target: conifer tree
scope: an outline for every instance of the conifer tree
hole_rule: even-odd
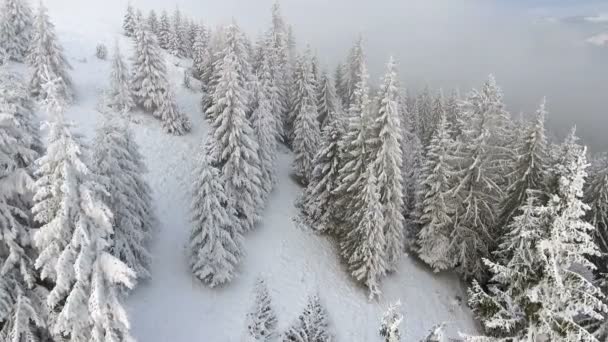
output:
[[[49,95],[46,100],[52,119],[48,138],[49,142],[45,155],[38,161],[35,201],[33,209],[34,218],[42,225],[34,235],[34,242],[39,251],[35,264],[40,271],[41,278],[52,282],[53,286],[46,300],[49,307],[57,312],[51,331],[54,336],[69,336],[71,341],[106,341],[118,336],[126,340],[130,339],[126,314],[116,294],[116,286],[132,287],[134,274],[126,265],[108,253],[113,230],[111,221],[112,213],[98,197],[104,191],[89,170],[86,148],[63,117],[64,100],[58,93],[60,89],[60,80],[51,78],[44,84]]]
[[[396,67],[392,56],[388,63],[387,72],[383,80],[378,96],[378,108],[374,120],[371,124],[371,135],[369,143],[372,158],[371,162],[374,168],[384,220],[382,224],[384,228],[388,269],[394,271],[403,252],[404,243],[403,206],[403,179],[401,171],[402,163],[401,138],[402,140],[398,103],[398,89]]]
[[[454,266],[454,259],[450,251],[450,238],[454,221],[453,215],[456,208],[454,197],[450,194],[451,184],[457,176],[452,155],[455,142],[450,138],[450,133],[445,115],[442,115],[440,123],[429,145],[420,174],[418,192],[419,201],[417,211],[417,222],[421,227],[418,237],[419,257],[436,271],[445,270]]]
[[[342,107],[346,108],[348,107],[347,94],[346,76],[345,69],[346,68],[344,64],[338,64],[334,73],[334,78],[336,93]]]
[[[209,33],[205,27],[206,26],[201,26],[199,30],[198,29],[195,38],[194,36],[193,51],[193,72],[195,77],[200,80],[202,77],[205,70],[206,65],[211,57],[209,50]]]
[[[123,23],[122,28],[123,26],[124,35],[128,37],[134,37],[137,23],[136,20],[136,14],[134,9],[130,3],[129,3],[127,7],[127,10],[125,15],[123,19]]]
[[[318,118],[316,89],[309,52],[300,61],[295,78],[295,105],[292,111],[293,125],[293,148],[295,156],[294,161],[294,171],[296,176],[303,185],[308,184],[312,175],[313,167],[313,160],[317,151],[320,138],[320,132]]]
[[[0,55],[11,60],[19,62],[24,61],[30,47],[33,24],[33,14],[26,0],[4,0],[0,6]]]
[[[376,179],[371,165],[363,177],[366,181],[361,194],[361,204],[360,213],[355,214],[359,217],[358,225],[348,232],[345,237],[341,242],[341,250],[344,257],[347,261],[349,269],[354,278],[364,284],[369,289],[369,298],[372,299],[381,294],[379,284],[382,277],[386,274],[387,268],[386,241],[383,226],[384,219]]]
[[[209,139],[205,144],[196,175],[191,212],[193,227],[191,232],[189,245],[190,249],[190,263],[193,275],[210,287],[214,287],[228,282],[235,276],[236,268],[242,258],[243,240],[242,231],[238,222],[237,213],[231,204],[231,199],[227,196],[226,179],[217,167],[217,161],[213,159],[215,150],[213,139]]]
[[[608,266],[606,266],[606,253],[608,253],[608,169],[604,168],[590,178],[589,185],[585,192],[585,202],[589,205],[590,209],[587,213],[587,221],[596,228],[594,235],[595,241],[602,255],[592,260],[597,268],[596,273],[605,274],[608,270]]]
[[[536,114],[536,118],[532,125],[525,129],[525,134],[522,141],[519,142],[515,149],[515,157],[512,162],[513,164],[510,168],[513,175],[514,181],[506,190],[506,194],[501,206],[501,216],[499,222],[500,227],[507,227],[512,216],[517,213],[517,209],[527,202],[526,196],[531,193],[541,200],[545,199],[546,184],[548,176],[548,157],[544,126],[546,112],[544,99]]]
[[[255,291],[255,296],[254,303],[246,318],[248,332],[249,336],[253,338],[254,341],[269,341],[274,337],[277,326],[277,318],[267,286],[263,279],[259,279],[256,283],[254,291]]]
[[[322,305],[318,295],[314,295],[309,297],[308,301],[304,310],[299,316],[297,320],[292,325],[283,335],[282,340],[284,342],[329,342],[333,340],[329,328],[328,315],[325,309]]]
[[[110,77],[110,88],[107,92],[106,104],[113,110],[120,113],[128,113],[135,105],[132,95],[128,69],[123,59],[119,49],[118,43],[116,43],[114,55],[112,61],[112,67]]]
[[[341,107],[332,81],[329,77],[324,71],[320,77],[319,83],[318,106],[319,115],[318,120],[322,130],[328,123],[330,113],[336,113],[341,111]]]
[[[289,127],[289,122],[288,113],[290,109],[290,97],[291,73],[291,64],[293,60],[293,56],[290,52],[288,27],[282,15],[280,5],[277,0],[272,6],[272,24],[269,35],[271,41],[272,53],[272,58],[274,66],[273,70],[273,74],[278,91],[278,96],[280,107],[276,109],[279,110],[284,122],[281,126],[284,130]],[[283,132],[288,138],[289,132]]]
[[[171,19],[171,26],[168,45],[168,52],[177,57],[181,57],[185,56],[183,37],[183,24],[180,10],[176,6],[176,8]]]
[[[438,324],[433,327],[429,333],[430,334],[424,338],[421,342],[444,342],[444,328],[445,324]]]
[[[591,236],[594,228],[581,218],[589,208],[580,200],[586,172],[585,150],[574,143],[568,143],[564,147],[560,163],[556,165],[557,189],[546,205],[539,205],[533,194],[529,194],[527,204],[520,210],[521,214],[513,219],[509,231],[498,252],[506,256],[504,265],[485,260],[493,275],[490,292],[485,292],[476,281],[471,289],[469,302],[489,333],[514,340],[535,340],[539,339],[598,342],[596,338],[579,323],[581,319],[603,320],[602,313],[608,312],[608,307],[602,302],[603,296],[600,290],[585,277],[583,272],[595,268],[586,257],[600,254]]]
[[[159,23],[158,18],[156,13],[152,8],[149,13],[147,20],[147,24],[151,32],[158,36],[159,34]]]
[[[383,338],[384,342],[401,342],[401,336],[400,325],[403,319],[403,316],[400,312],[401,303],[398,300],[398,302],[390,306],[383,316],[379,332],[380,336]]]
[[[142,177],[147,171],[132,133],[126,122],[122,122],[112,114],[107,114],[95,137],[93,157],[94,172],[98,182],[104,187],[105,195],[101,197],[113,214],[112,221],[114,229],[113,241],[110,250],[112,254],[123,262],[134,271],[138,278],[146,278],[150,277],[149,270],[150,256],[147,248],[153,223],[150,188]]]
[[[31,49],[28,59],[29,63],[33,69],[30,80],[30,92],[41,100],[45,100],[48,95],[44,90],[43,84],[47,76],[58,80],[57,89],[58,94],[68,101],[71,100],[72,95],[71,84],[71,80],[67,72],[70,67],[58,42],[55,32],[54,25],[51,23],[47,13],[47,9],[41,4],[38,9],[38,11],[35,21]]]
[[[163,10],[160,16],[158,26],[158,30],[157,34],[159,46],[164,49],[169,49],[170,34],[171,30],[170,22],[169,17],[166,10]]]
[[[367,77],[366,73],[367,73],[365,61],[365,55],[363,43],[363,37],[361,35],[351,49],[348,58],[346,66],[346,75],[344,91],[345,91],[344,100],[346,100],[345,107],[348,108],[353,104],[353,100],[359,83],[362,82],[365,77]]]
[[[218,166],[226,180],[225,191],[237,214],[242,231],[248,231],[252,229],[259,218],[263,192],[260,165],[258,154],[258,144],[250,122],[246,116],[249,95],[246,90],[250,79],[245,47],[240,29],[234,24],[228,27],[226,31],[226,45],[223,53],[224,57],[217,66],[219,78],[213,95],[213,105],[207,110],[207,114],[212,122],[213,135],[217,143],[219,157]]]
[[[433,109],[433,98],[427,85],[418,95],[415,102],[416,106],[417,130],[418,136],[424,148],[428,146],[435,127],[435,115]]]
[[[152,112],[153,116],[161,120],[165,131],[177,135],[183,135],[191,129],[189,121],[185,115],[179,111],[173,97],[167,77],[166,65],[164,59],[161,54],[156,38],[143,24],[138,26],[136,30],[134,63],[132,72],[131,83],[131,87],[135,102],[146,110]]]
[[[340,157],[340,143],[345,132],[346,127],[341,113],[330,113],[327,119],[328,123],[323,130],[320,149],[314,160],[314,167],[311,181],[305,191],[304,196],[300,204],[307,223],[315,230],[319,232],[326,232],[335,233],[337,221],[336,212],[337,208],[336,204],[338,197],[336,193],[339,183],[339,172],[341,164]]]

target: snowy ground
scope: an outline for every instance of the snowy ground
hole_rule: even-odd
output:
[[[186,246],[190,228],[189,216],[191,175],[199,149],[207,131],[199,106],[200,94],[181,87],[182,68],[174,64],[187,62],[168,58],[169,69],[180,107],[188,114],[193,124],[193,131],[185,137],[169,136],[161,131],[160,123],[140,113],[133,116],[141,121],[133,127],[150,171],[147,178],[152,188],[159,225],[151,249],[153,257],[152,279],[139,285],[128,300],[128,308],[132,319],[134,336],[142,342],[240,341],[245,328],[244,317],[251,304],[251,292],[255,279],[260,276],[266,278],[279,316],[279,327],[281,331],[296,318],[310,293],[318,292],[329,312],[337,341],[376,341],[379,317],[390,302],[401,300],[405,317],[404,341],[418,341],[435,323],[446,322],[450,337],[456,337],[458,331],[474,332],[475,325],[464,302],[465,294],[457,278],[451,275],[435,275],[411,257],[404,258],[397,273],[384,281],[383,296],[379,302],[368,302],[366,291],[353,282],[344,270],[332,245],[327,239],[298,228],[292,219],[297,213],[294,202],[301,190],[290,178],[291,155],[285,150],[278,157],[278,184],[271,198],[262,223],[257,230],[246,236],[246,258],[237,279],[222,289],[208,289],[191,277],[186,258]],[[110,65],[93,57],[97,41],[103,41],[110,47],[120,28],[106,29],[103,24],[94,30],[73,25],[74,20],[56,21],[60,38],[73,69],[71,73],[76,91],[76,101],[67,114],[87,137],[91,138],[100,115],[95,110],[99,93],[107,83]],[[130,41],[121,36],[120,43],[124,55],[130,56]],[[51,16],[65,12],[50,1]]]

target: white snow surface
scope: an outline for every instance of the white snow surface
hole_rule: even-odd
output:
[[[160,122],[143,113],[133,114],[140,122],[132,125],[150,171],[146,177],[152,188],[158,225],[151,247],[153,259],[151,269],[152,279],[139,284],[127,301],[134,336],[141,342],[241,341],[245,331],[245,316],[252,304],[255,280],[261,276],[266,279],[279,320],[279,330],[283,331],[297,318],[309,294],[318,292],[328,311],[336,341],[381,341],[378,332],[382,312],[391,304],[400,299],[404,316],[403,341],[420,341],[436,323],[447,322],[447,335],[456,338],[459,332],[475,333],[477,329],[466,303],[464,287],[454,274],[434,274],[412,256],[404,257],[397,273],[383,280],[382,297],[379,301],[368,302],[366,290],[351,280],[330,240],[301,228],[291,219],[299,213],[293,203],[302,190],[290,177],[292,154],[282,148],[278,160],[278,183],[270,199],[262,222],[256,230],[246,235],[246,256],[235,281],[221,288],[208,289],[190,275],[186,246],[191,228],[189,212],[192,175],[199,151],[208,129],[200,109],[200,93],[185,89],[181,84],[184,66],[190,62],[167,56],[168,71],[180,108],[191,118],[193,129],[187,136],[177,137],[163,133]],[[76,94],[75,103],[68,109],[67,116],[76,122],[79,131],[91,141],[100,116],[96,110],[99,94],[108,84],[110,63],[94,57],[96,43],[103,42],[112,50],[114,39],[118,39],[125,57],[131,54],[131,41],[121,35],[120,21],[126,7],[126,1],[48,0],[50,15],[58,30],[58,35],[73,69],[70,73],[73,79]]]

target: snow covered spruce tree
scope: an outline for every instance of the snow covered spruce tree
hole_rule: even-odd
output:
[[[277,139],[278,137],[276,117],[273,112],[272,101],[276,93],[276,89],[271,71],[269,58],[264,57],[254,81],[253,92],[253,112],[250,117],[250,120],[259,145],[258,152],[262,175],[262,187],[264,191],[264,200],[266,200],[269,194],[273,189],[276,182],[276,169],[275,165],[277,150]]]
[[[31,239],[33,228],[31,213],[31,187],[34,181],[30,171],[41,149],[38,133],[33,121],[32,104],[24,84],[17,75],[3,70],[0,73],[0,113],[3,119],[0,128],[0,156],[4,164],[3,171],[0,175],[0,216],[2,224],[0,224],[0,341],[20,341],[29,338],[44,338],[47,328],[46,307],[44,303],[45,289],[37,283],[37,277],[33,264],[35,253]]]
[[[131,110],[135,105],[132,94],[129,76],[129,72],[120,52],[118,43],[116,43],[114,55],[112,61],[112,67],[110,77],[110,88],[107,90],[106,95],[105,103],[111,110],[125,114]]]
[[[135,35],[135,54],[133,60],[133,67],[131,81],[131,87],[135,101],[139,105],[148,111],[152,111],[153,116],[161,120],[164,128],[166,132],[176,135],[182,135],[190,131],[191,127],[188,118],[182,113],[179,110],[171,92],[170,86],[167,76],[166,66],[155,36],[149,30],[145,24],[139,23],[136,28]]]
[[[151,10],[150,10],[149,14],[146,20],[147,20],[147,24],[150,29],[151,32],[158,36],[159,30],[159,25],[158,18],[156,13],[153,9]]]
[[[417,245],[420,258],[432,267],[434,271],[440,271],[454,267],[454,256],[450,246],[452,230],[454,222],[454,215],[457,204],[454,198],[450,192],[452,184],[458,175],[456,172],[453,157],[455,147],[454,142],[450,137],[450,133],[445,115],[442,115],[441,120],[430,142],[420,174],[418,190],[418,197],[420,201],[416,210],[417,222],[421,227],[418,237]]]
[[[135,31],[137,23],[136,20],[136,14],[134,9],[130,3],[129,3],[127,7],[127,9],[123,19],[123,24],[122,24],[124,35],[128,37],[134,37],[135,35]]]
[[[279,0],[272,5],[272,24],[269,35],[271,42],[271,46],[273,65],[273,76],[277,87],[278,99],[277,106],[274,110],[281,115],[283,122],[280,127],[284,129],[290,127],[288,121],[288,113],[291,105],[290,100],[291,70],[293,58],[290,54],[289,39],[289,34],[288,27],[282,15]],[[280,132],[287,137],[288,132]]]
[[[54,25],[51,23],[44,5],[40,4],[34,25],[34,29],[30,53],[28,56],[28,61],[32,68],[32,72],[29,84],[30,91],[33,95],[41,100],[45,100],[48,95],[44,89],[43,84],[48,76],[58,80],[57,88],[57,95],[63,97],[66,101],[70,101],[72,97],[71,80],[67,72],[70,67],[64,55],[55,33]]]
[[[294,161],[294,172],[299,181],[304,185],[308,184],[312,176],[314,158],[317,151],[320,138],[320,131],[318,119],[316,83],[313,76],[309,50],[302,56],[295,73],[294,82],[294,106],[292,109],[291,115],[293,122],[293,136],[292,145],[295,156]]]
[[[344,117],[342,117],[343,113],[330,112],[326,120],[328,122],[323,129],[319,153],[315,155],[313,174],[310,182],[307,187],[299,204],[303,213],[305,222],[317,232],[337,233],[336,203],[338,199],[336,191],[339,183],[339,170],[341,166],[340,157],[340,143],[346,130]]]
[[[367,82],[366,78],[368,78],[367,71],[363,37],[359,35],[359,38],[351,49],[346,64],[346,73],[344,95],[346,101],[345,108],[350,108],[354,101],[355,94],[357,90],[358,84],[362,82],[362,81]]]
[[[0,57],[19,62],[24,62],[30,47],[33,22],[33,14],[26,0],[3,0],[0,6]]]
[[[216,164],[226,181],[225,187],[226,195],[236,211],[242,232],[251,230],[260,218],[260,211],[263,206],[263,198],[262,175],[258,153],[258,144],[250,122],[246,115],[248,108],[249,95],[247,91],[250,76],[242,34],[237,25],[233,24],[226,29],[226,44],[223,53],[223,58],[217,67],[219,78],[212,97],[213,105],[207,110],[207,115],[212,124],[213,136],[217,143],[219,159]]]
[[[275,337],[277,325],[277,317],[273,307],[271,298],[266,284],[263,279],[259,279],[256,283],[254,291],[255,293],[254,303],[246,318],[249,340],[256,341],[268,341]]]
[[[329,330],[328,314],[322,305],[318,295],[314,295],[309,297],[305,308],[298,318],[287,331],[283,334],[282,339],[283,342],[329,342],[333,340],[333,337]]]
[[[593,259],[594,263],[597,268],[597,273],[608,273],[608,265],[606,261],[608,250],[608,169],[603,168],[590,178],[589,185],[585,192],[585,202],[589,205],[590,209],[587,213],[587,221],[595,227],[594,237],[597,245],[602,254],[601,256]]]
[[[394,271],[403,252],[404,245],[403,186],[403,180],[401,171],[402,163],[401,138],[402,140],[398,104],[398,84],[395,62],[391,56],[387,66],[387,72],[382,82],[378,96],[378,108],[371,126],[369,146],[377,184],[384,220],[382,224],[384,231],[386,247],[387,267],[389,271]]]
[[[336,94],[336,90],[331,79],[326,72],[323,72],[320,77],[318,84],[319,89],[317,102],[319,115],[318,120],[322,130],[329,122],[330,113],[334,113],[341,112],[342,108],[339,100]]]
[[[397,303],[390,305],[387,311],[383,315],[379,332],[380,336],[383,338],[384,342],[401,342],[401,335],[400,326],[403,319],[403,316],[400,311],[401,303],[398,301]]]
[[[107,114],[101,126],[97,130],[94,142],[93,163],[93,171],[98,181],[105,191],[102,198],[113,214],[112,220],[114,231],[110,252],[134,271],[139,279],[150,277],[149,270],[150,256],[147,248],[153,223],[151,191],[143,177],[147,170],[143,162],[143,158],[135,141],[127,122],[121,120],[113,114]]]
[[[168,49],[169,47],[170,35],[171,29],[169,17],[167,11],[163,9],[160,16],[158,26],[158,30],[157,34],[159,46],[164,49]]]
[[[51,331],[55,339],[68,338],[74,342],[120,340],[130,340],[128,319],[117,292],[117,285],[132,287],[134,273],[123,263],[108,252],[113,231],[111,221],[112,213],[99,198],[104,189],[95,179],[89,170],[86,148],[78,136],[72,133],[71,127],[63,118],[64,101],[59,93],[61,89],[61,80],[50,78],[44,86],[48,96],[46,102],[52,120],[49,125],[48,144],[45,155],[38,160],[35,201],[33,209],[34,219],[42,225],[34,235],[34,242],[39,251],[35,265],[40,271],[41,278],[53,284],[46,300],[54,315]]]
[[[200,80],[204,72],[206,64],[208,63],[209,58],[211,58],[209,48],[210,41],[209,32],[205,26],[201,25],[194,38],[193,48],[193,73],[194,77]]]
[[[523,204],[527,203],[527,195],[533,193],[538,200],[543,200],[546,196],[549,162],[545,135],[544,124],[546,112],[544,99],[536,114],[535,122],[525,129],[523,139],[516,144],[518,144],[515,148],[515,155],[510,168],[511,173],[514,180],[506,190],[505,197],[501,204],[501,215],[499,219],[499,227],[506,227],[512,217]]]
[[[182,18],[180,10],[176,6],[176,8],[171,19],[171,27],[169,36],[168,47],[168,52],[177,57],[181,57],[185,56],[183,37],[182,33],[184,24]]]
[[[218,168],[218,162],[215,158],[218,146],[214,146],[214,138],[209,138],[205,143],[195,175],[194,191],[191,212],[193,227],[191,232],[189,245],[190,251],[190,264],[194,275],[208,286],[213,287],[229,282],[235,275],[237,266],[241,261],[243,246],[242,229],[237,216],[237,212],[232,205],[232,200],[228,195],[226,187],[227,183],[226,179]]]
[[[601,291],[588,280],[583,273],[594,268],[586,256],[600,254],[591,236],[594,227],[583,221],[582,217],[588,208],[581,200],[586,165],[585,150],[573,143],[564,148],[560,163],[556,167],[558,185],[556,193],[552,194],[547,205],[539,205],[532,192],[528,197],[528,203],[520,210],[521,214],[513,219],[510,228],[498,252],[508,256],[504,265],[485,260],[493,275],[490,290],[486,293],[476,281],[470,291],[470,304],[482,322],[488,333],[509,340],[535,341],[541,339],[553,340],[598,342],[596,338],[579,323],[581,319],[603,320],[602,313],[608,313],[608,307],[603,303]],[[470,338],[472,342],[480,338]]]
[[[341,242],[341,251],[347,262],[349,270],[355,279],[365,285],[369,290],[369,298],[372,299],[381,294],[379,286],[381,278],[386,274],[388,267],[386,245],[386,238],[383,229],[384,218],[378,190],[376,178],[374,174],[373,166],[369,166],[363,178],[366,182],[362,190],[360,212],[354,214],[358,216],[358,225],[346,233],[345,237]]]
[[[443,322],[442,324],[438,324],[431,328],[430,332],[429,333],[421,342],[444,342],[444,331],[445,325]]]

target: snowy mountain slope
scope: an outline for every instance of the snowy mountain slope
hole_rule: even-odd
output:
[[[410,257],[404,258],[397,273],[384,281],[382,289],[384,294],[380,302],[368,302],[366,291],[353,282],[344,269],[333,246],[327,239],[298,228],[292,219],[297,213],[294,202],[301,190],[290,177],[291,155],[283,150],[278,158],[279,182],[272,196],[260,227],[246,236],[246,256],[238,278],[224,288],[208,289],[191,276],[186,257],[186,245],[190,229],[189,217],[191,173],[207,129],[200,112],[200,94],[184,89],[181,85],[183,68],[174,66],[174,62],[185,63],[168,57],[171,79],[180,106],[193,122],[193,131],[182,138],[165,134],[157,121],[143,114],[133,115],[140,122],[133,127],[149,168],[147,179],[152,188],[159,225],[152,246],[152,279],[139,285],[128,300],[134,335],[139,341],[153,342],[210,341],[239,341],[243,335],[245,314],[251,305],[253,283],[258,276],[266,277],[279,317],[279,329],[284,329],[297,317],[309,293],[318,292],[330,314],[337,341],[378,341],[377,332],[381,312],[392,302],[401,299],[405,316],[403,341],[417,341],[436,323],[447,321],[449,335],[455,337],[458,331],[471,332],[476,328],[469,311],[457,298],[464,298],[464,291],[455,275],[435,275]],[[119,27],[108,30],[103,21],[97,29],[78,29],[73,18],[63,26],[62,17],[52,17],[58,27],[60,38],[73,69],[71,73],[76,91],[76,100],[66,115],[76,122],[80,131],[90,140],[100,114],[95,111],[99,93],[107,84],[110,63],[94,58],[94,48],[98,41],[103,41],[111,48],[114,37],[119,37]],[[120,36],[121,47],[125,55],[130,55],[131,41]],[[63,13],[61,9],[50,2],[51,14]],[[80,17],[89,28],[94,26],[90,22],[98,19]],[[115,18],[123,13],[111,13]]]

